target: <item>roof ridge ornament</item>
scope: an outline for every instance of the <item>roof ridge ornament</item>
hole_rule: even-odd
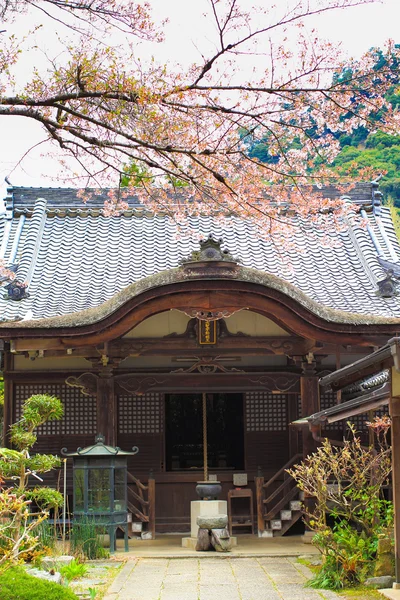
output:
[[[386,277],[382,280],[377,282],[378,288],[377,292],[381,297],[386,298],[392,298],[398,294],[398,282],[396,281],[393,269],[388,269],[386,273]]]
[[[181,268],[183,268],[185,275],[189,277],[216,278],[234,277],[238,274],[240,259],[232,256],[227,249],[222,250],[223,238],[215,239],[211,233],[207,238],[200,240],[200,249],[192,251],[189,257],[180,260]]]
[[[13,263],[7,266],[4,265],[4,261],[0,260],[0,267],[3,271],[0,275],[0,287],[3,286],[8,292],[4,295],[4,299],[13,300],[21,300],[29,297],[27,290],[28,284],[19,280],[16,275],[19,267],[19,263]]]

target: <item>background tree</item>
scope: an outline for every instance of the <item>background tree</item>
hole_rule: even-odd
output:
[[[349,132],[344,132],[340,130],[333,132],[327,129],[317,134],[315,127],[310,128],[309,133],[315,140],[320,139],[327,135],[333,134],[340,146],[340,150],[330,165],[334,172],[343,180],[350,179],[356,180],[364,175],[372,178],[378,174],[383,174],[384,178],[380,181],[380,189],[384,192],[386,200],[392,200],[394,207],[400,207],[400,178],[398,174],[400,157],[400,135],[391,134],[379,129],[381,123],[385,118],[385,109],[381,109],[371,113],[369,122],[361,125]],[[393,53],[389,56],[379,48],[371,48],[371,54],[373,58],[373,69],[378,79],[385,78],[388,89],[384,98],[393,111],[397,112],[400,105],[400,69],[398,53],[399,45],[395,44]],[[271,155],[269,148],[269,137],[255,143],[250,137],[247,141],[249,155],[269,164],[275,164],[280,157]],[[348,80],[352,83],[356,74],[351,66],[346,66],[333,75],[333,83],[339,82],[345,85]],[[342,115],[341,120],[345,121],[353,115],[351,110],[346,114]],[[369,98],[369,90],[364,90],[365,97]],[[317,165],[311,165],[315,169]]]
[[[389,85],[382,73],[389,68],[397,49],[391,44],[381,54],[386,63],[377,75],[372,52],[349,65],[349,77],[333,80],[332,75],[345,67],[335,47],[303,27],[308,17],[328,11],[363,4],[369,0],[300,0],[288,8],[284,5],[273,8],[262,3],[250,13],[242,0],[209,0],[208,16],[216,37],[202,52],[202,60],[186,69],[157,61],[140,61],[141,44],[118,41],[118,48],[97,41],[100,29],[123,26],[133,32],[156,40],[160,34],[151,23],[146,7],[141,12],[133,3],[109,3],[114,15],[103,13],[107,5],[99,0],[90,4],[92,13],[83,12],[85,4],[49,1],[31,3],[39,10],[56,9],[74,14],[79,29],[83,17],[93,25],[82,39],[67,47],[64,54],[50,58],[47,70],[35,70],[22,85],[13,75],[17,63],[25,58],[19,40],[3,31],[4,43],[1,55],[0,116],[18,116],[40,123],[46,138],[65,160],[65,169],[75,160],[72,170],[77,183],[77,165],[84,184],[113,186],[127,173],[124,165],[135,165],[141,174],[125,192],[135,194],[154,211],[164,211],[179,222],[184,222],[189,214],[212,214],[217,216],[232,212],[255,223],[262,235],[283,234],[287,231],[287,219],[281,203],[290,204],[292,212],[324,226],[328,207],[335,211],[338,223],[345,216],[346,207],[339,202],[330,202],[311,193],[307,186],[337,179],[335,172],[327,167],[341,148],[334,134],[370,124],[372,114],[382,111],[381,129],[389,133],[397,132],[397,117],[384,97]],[[266,163],[246,152],[243,133],[256,141],[268,138],[268,151],[273,160]],[[123,194],[111,194],[105,210],[109,214],[123,206]],[[10,17],[10,9],[32,4],[27,1],[5,3],[3,12]],[[249,57],[253,56],[254,72],[248,72]],[[185,187],[185,202],[182,201],[182,183]]]

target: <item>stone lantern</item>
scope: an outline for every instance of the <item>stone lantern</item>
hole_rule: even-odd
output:
[[[131,452],[123,451],[119,448],[106,445],[104,435],[98,434],[95,439],[95,444],[84,448],[78,448],[76,452],[68,453],[66,447],[61,450],[62,455],[73,459],[73,505],[74,521],[78,523],[83,517],[92,518],[98,524],[107,528],[110,536],[110,552],[114,552],[116,548],[116,530],[119,526],[124,532],[125,551],[128,551],[128,521],[127,498],[127,457],[138,453],[138,447],[133,447]]]

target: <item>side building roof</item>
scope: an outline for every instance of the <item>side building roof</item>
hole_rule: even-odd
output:
[[[353,225],[345,231],[332,231],[330,244],[326,244],[326,234],[298,220],[292,246],[286,250],[276,242],[257,238],[252,224],[232,216],[229,220],[229,226],[224,229],[209,216],[190,217],[190,228],[198,233],[198,237],[181,235],[175,223],[166,216],[152,216],[133,198],[128,199],[129,209],[119,216],[104,217],[101,210],[102,194],[85,204],[78,198],[76,189],[56,188],[9,188],[4,212],[0,212],[0,258],[8,265],[18,266],[17,279],[27,283],[27,297],[17,301],[10,298],[3,287],[0,293],[0,322],[4,323],[26,319],[39,319],[59,316],[97,307],[131,284],[163,271],[178,267],[181,260],[198,248],[198,240],[209,235],[223,239],[223,247],[240,260],[244,269],[252,269],[273,276],[277,286],[289,286],[294,295],[298,290],[299,298],[308,298],[313,306],[325,308],[325,315],[332,311],[332,320],[347,320],[345,315],[358,315],[358,320],[366,324],[375,320],[393,323],[400,318],[400,299],[389,276],[390,294],[379,283],[386,278],[388,269],[392,269],[394,278],[400,275],[400,248],[387,207],[382,206],[376,184],[359,184],[349,191],[350,200],[360,207],[367,225]],[[329,195],[338,195],[337,191],[332,188]]]

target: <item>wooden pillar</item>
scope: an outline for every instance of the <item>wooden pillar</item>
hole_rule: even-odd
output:
[[[258,475],[255,479],[256,494],[257,514],[257,522],[258,536],[261,537],[265,529],[265,522],[264,515],[265,511],[264,502],[264,492],[263,488],[264,482],[264,476]]]
[[[13,382],[9,373],[12,369],[13,365],[13,356],[9,350],[5,350],[4,359],[4,392],[3,425],[3,445],[6,447],[10,447],[10,427],[13,421]]]
[[[319,378],[314,367],[316,366],[314,361],[302,362],[302,372],[300,380],[301,404],[302,417],[306,417],[319,411],[320,409],[319,384]],[[309,429],[303,428],[302,440],[303,442],[303,456],[305,457],[315,451],[316,447],[316,443]]]
[[[151,473],[148,480],[148,497],[149,507],[148,511],[149,525],[149,531],[151,534],[151,539],[155,539],[156,535],[155,526],[155,518],[156,520],[155,511],[155,482],[154,475]]]
[[[395,553],[395,582],[394,587],[400,588],[400,374],[393,366],[392,371],[392,393],[390,401],[390,414],[392,423],[391,428],[392,460],[392,482],[393,492],[394,514]]]
[[[391,428],[392,450],[392,474],[393,496],[395,521],[394,522],[395,544],[395,559],[396,581],[397,585],[400,585],[400,502],[400,396],[391,397],[390,406],[390,414],[392,422]]]
[[[114,378],[112,370],[106,366],[98,373],[96,394],[97,398],[96,406],[97,424],[97,433],[102,433],[105,437],[105,443],[115,447],[117,443],[116,428],[117,415],[116,414],[116,401],[114,385]]]

